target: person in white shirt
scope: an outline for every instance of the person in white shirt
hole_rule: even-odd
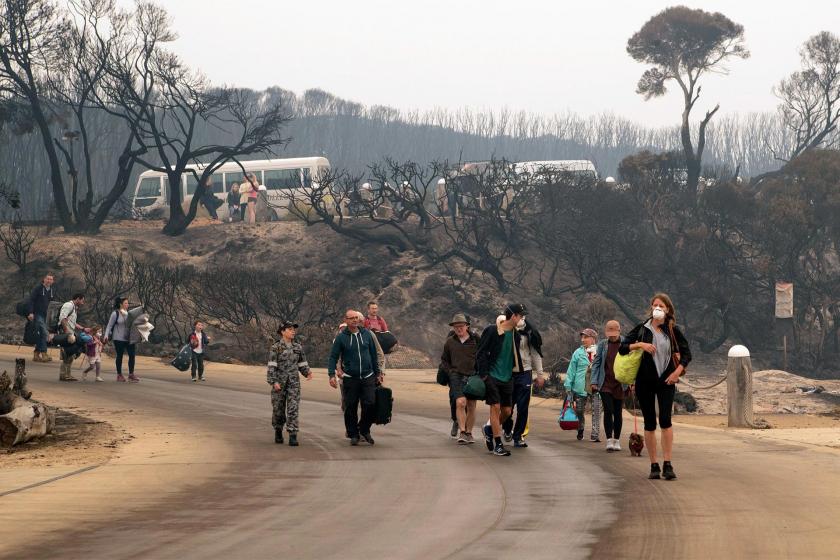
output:
[[[189,338],[189,342],[191,349],[191,376],[193,382],[206,380],[204,374],[204,363],[205,349],[209,342],[209,338],[204,331],[204,324],[200,321],[195,321],[194,325],[194,329]]]

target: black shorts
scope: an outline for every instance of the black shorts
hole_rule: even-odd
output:
[[[485,402],[489,405],[499,404],[503,407],[512,407],[513,399],[513,390],[514,384],[512,378],[506,382],[500,381],[495,378],[491,375],[488,375],[485,380]]]

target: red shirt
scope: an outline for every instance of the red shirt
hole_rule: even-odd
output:
[[[375,318],[367,316],[364,321],[364,327],[370,330],[382,332],[389,331],[386,321],[380,315]]]

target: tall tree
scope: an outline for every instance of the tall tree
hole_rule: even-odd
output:
[[[785,128],[793,140],[790,154],[777,154],[781,159],[790,160],[804,152],[821,146],[828,148],[836,146],[840,138],[836,131],[840,118],[840,37],[826,30],[806,40],[800,52],[802,68],[781,81],[774,89],[774,94],[781,100],[779,111]]]
[[[746,58],[750,55],[743,43],[744,28],[720,13],[711,13],[698,9],[677,6],[668,8],[651,18],[628,40],[627,51],[634,60],[652,65],[639,80],[637,90],[646,100],[664,95],[667,91],[666,83],[671,80],[676,81],[683,93],[684,99],[680,133],[687,169],[687,184],[689,191],[696,194],[701,171],[702,158],[706,142],[706,129],[713,116],[721,108],[719,104],[707,112],[699,124],[696,145],[691,133],[690,117],[701,91],[700,78],[709,72],[726,73],[725,60],[732,58]]]

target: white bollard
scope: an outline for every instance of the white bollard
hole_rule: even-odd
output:
[[[749,350],[745,346],[735,345],[729,351],[728,355],[727,378],[728,420],[728,427],[750,428],[755,427],[753,412],[752,385],[752,370]]]

